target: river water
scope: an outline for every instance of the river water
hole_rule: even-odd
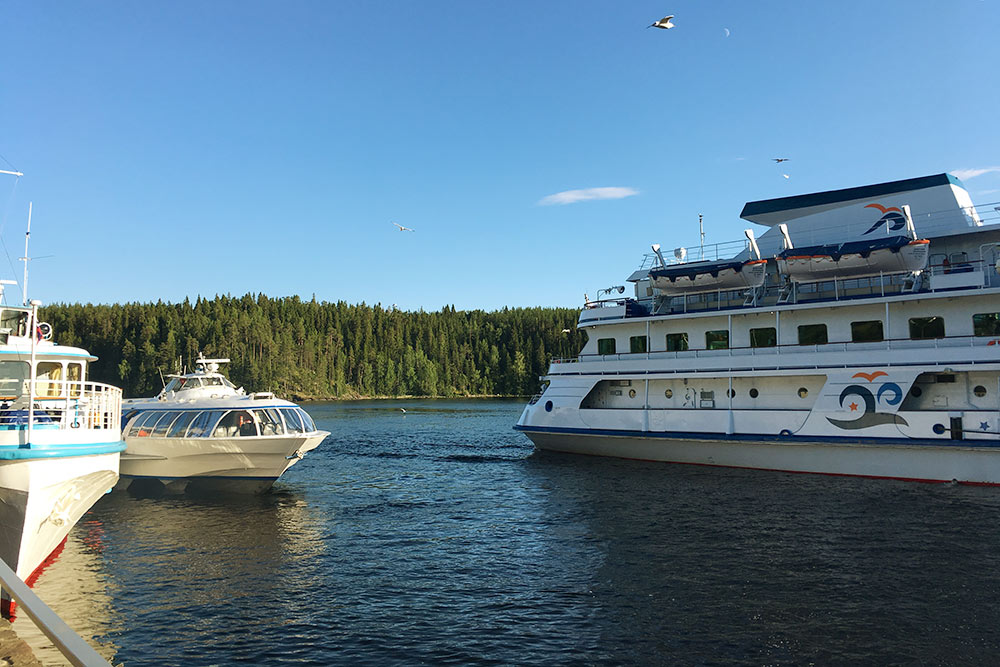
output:
[[[74,529],[61,556],[39,577],[34,590],[115,665],[346,664],[690,664],[735,665],[993,663],[1000,651],[1000,489],[724,469],[535,453],[528,439],[512,430],[523,403],[490,400],[314,403],[304,406],[332,437],[283,476],[270,495],[252,498],[144,498],[117,491],[102,498]],[[58,656],[21,615],[13,626],[44,661],[58,664]]]

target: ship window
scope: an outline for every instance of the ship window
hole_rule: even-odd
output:
[[[162,413],[162,417],[157,421],[152,433],[151,434],[152,437],[164,437],[168,429],[172,423],[178,416],[181,412],[171,411],[170,412]]]
[[[630,353],[643,353],[647,352],[647,344],[648,340],[647,336],[632,336],[630,339]]]
[[[307,412],[300,408],[296,408],[296,412],[298,413],[306,432],[315,432],[316,428],[315,424],[311,417]]]
[[[222,413],[219,411],[204,411],[197,414],[190,426],[185,437],[191,438],[202,437],[208,437],[212,430],[211,428],[220,417]]]
[[[12,400],[21,396],[24,386],[24,381],[29,377],[29,366],[27,362],[17,361],[0,361],[0,396],[4,400]]]
[[[666,347],[667,351],[684,351],[689,349],[688,337],[688,333],[675,333],[671,334],[666,334]]]
[[[616,342],[614,338],[607,338],[603,339],[598,339],[598,354],[603,355],[615,354],[616,350]]]
[[[242,410],[233,410],[228,413],[220,420],[218,425],[213,432],[212,437],[221,437],[254,436],[258,435],[257,427],[252,416],[248,411]]]
[[[941,338],[945,337],[945,330],[944,319],[939,316],[933,316],[929,317],[925,317],[909,318],[910,339],[928,339]]]
[[[726,330],[718,330],[716,331],[707,331],[705,335],[706,337],[706,349],[710,350],[729,349],[729,332]]]
[[[129,436],[140,437],[146,437],[150,435],[151,430],[157,419],[161,416],[159,412],[153,411],[149,411],[140,414],[135,418],[129,431]]]
[[[756,399],[759,395],[759,391],[755,388],[751,388],[749,391],[749,396],[752,398]]]
[[[996,336],[1000,335],[1000,313],[982,313],[973,315],[974,336]]]
[[[883,324],[881,320],[875,320],[873,321],[860,321],[851,323],[852,342],[879,342],[884,340],[883,328]]]
[[[765,328],[752,328],[749,330],[750,336],[750,345],[755,348],[760,347],[775,347],[777,343],[776,332],[775,327],[767,327]]]
[[[274,409],[258,409],[253,411],[256,415],[260,426],[260,435],[282,435],[284,430],[281,421],[280,417]]]
[[[306,432],[300,417],[295,409],[288,408],[279,410],[285,419],[286,426],[289,433],[299,433]]]
[[[183,437],[188,427],[194,418],[199,413],[195,412],[183,412],[173,423],[167,433],[167,437]]]
[[[819,345],[828,343],[827,324],[811,324],[809,325],[802,325],[798,326],[798,342],[802,345]]]
[[[70,385],[69,392],[71,397],[80,397],[82,390],[83,365],[79,363],[69,363],[67,366],[67,380],[72,383],[76,383]]]
[[[36,395],[44,397],[58,396],[61,393],[60,388],[63,375],[63,368],[61,362],[38,362],[36,372]]]
[[[977,385],[974,389],[974,394],[978,397],[984,397],[987,393],[987,389],[982,385]]]
[[[808,395],[808,389],[804,387],[800,387],[797,392],[799,397],[802,398],[806,398]]]

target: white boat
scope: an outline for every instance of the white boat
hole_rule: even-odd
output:
[[[0,556],[23,580],[27,580],[62,543],[78,519],[118,481],[119,455],[125,447],[120,434],[121,389],[87,380],[88,365],[97,359],[79,347],[57,345],[51,341],[52,327],[37,319],[37,300],[27,307],[0,306]]]
[[[541,391],[525,408],[515,428],[525,433],[539,449],[680,463],[1000,486],[1000,225],[983,221],[962,183],[948,173],[920,178],[748,203],[740,217],[770,228],[758,238],[748,229],[746,248],[730,260],[765,259],[767,275],[759,288],[679,295],[657,287],[655,268],[635,271],[629,279],[636,287],[631,310],[614,303],[583,310],[579,325],[589,338],[577,358],[552,360]]]
[[[117,488],[126,488],[136,483],[162,484],[168,492],[175,493],[198,489],[243,493],[264,493],[291,466],[319,445],[330,433],[317,429],[309,414],[294,403],[276,398],[270,391],[247,394],[219,372],[219,365],[230,360],[198,358],[194,372],[170,376],[170,381],[155,398],[123,400],[123,433],[127,447],[121,458],[121,480]]]

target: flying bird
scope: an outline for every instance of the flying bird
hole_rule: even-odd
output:
[[[405,409],[400,407],[399,409],[401,412],[405,414],[406,412],[406,410]]]
[[[668,15],[661,19],[646,27],[648,28],[653,27],[664,29],[670,29],[676,26],[670,21],[675,15]]]
[[[789,161],[789,158],[773,158],[771,159],[777,163],[780,163],[785,161]]]
[[[724,33],[726,37],[729,37],[731,33],[729,29],[728,28],[724,28]]]
[[[391,222],[391,224],[395,225],[398,229],[400,231],[411,231],[411,232],[415,231],[414,229],[406,227],[395,222]]]
[[[787,174],[782,174],[782,176],[786,179],[790,179],[790,176]]]

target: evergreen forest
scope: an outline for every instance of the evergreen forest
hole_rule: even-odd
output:
[[[56,304],[42,308],[40,317],[52,325],[56,343],[84,348],[100,359],[90,366],[89,379],[122,387],[125,397],[152,396],[163,387],[162,376],[191,367],[199,352],[208,357],[229,358],[232,362],[223,369],[233,382],[249,391],[269,391],[294,400],[406,396],[521,396],[535,393],[552,357],[574,357],[585,342],[585,334],[575,328],[578,310],[567,308],[507,308],[497,311],[459,311],[449,305],[436,312],[405,311],[373,305],[305,301],[297,297],[274,298],[249,294],[242,297],[224,296],[176,304],[165,303],[100,305]]]

